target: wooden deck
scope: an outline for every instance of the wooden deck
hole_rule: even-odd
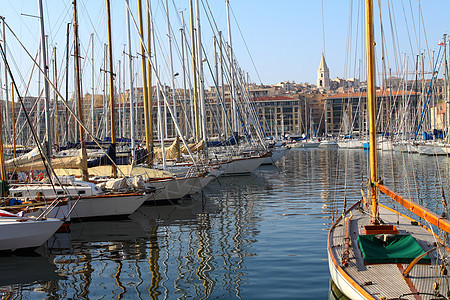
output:
[[[449,297],[448,275],[442,278],[442,272],[440,272],[440,266],[443,260],[448,261],[449,256],[446,249],[442,247],[435,251],[429,254],[431,260],[431,264],[417,264],[412,270],[408,278],[403,277],[402,272],[407,268],[408,264],[377,264],[365,265],[358,244],[357,239],[359,234],[363,234],[362,227],[370,224],[370,212],[357,208],[352,210],[351,231],[350,230],[351,240],[349,251],[349,255],[348,266],[342,268],[353,280],[375,298],[379,299],[383,297],[386,299],[442,299],[435,296],[433,286],[435,282],[439,282],[439,294]],[[380,207],[380,218],[387,224],[394,224],[398,229],[400,234],[412,234],[424,251],[428,251],[436,246],[436,241],[433,235],[421,226],[411,224],[411,220],[401,216],[385,208]],[[331,254],[339,264],[343,256],[345,240],[344,242],[345,233],[344,222],[341,220],[330,233]]]

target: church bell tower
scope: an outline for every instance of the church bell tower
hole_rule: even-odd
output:
[[[329,70],[325,61],[325,59],[323,53],[322,54],[320,64],[320,65],[317,72],[317,88],[322,91],[325,91],[330,89],[330,83]]]

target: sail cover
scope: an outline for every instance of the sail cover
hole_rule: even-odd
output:
[[[392,263],[410,263],[417,257],[425,253],[414,237],[410,235],[389,235],[385,239],[383,235],[378,235],[375,234],[371,235],[358,235],[358,243],[362,253],[364,262],[367,264]],[[427,254],[418,263],[432,263],[430,258]]]

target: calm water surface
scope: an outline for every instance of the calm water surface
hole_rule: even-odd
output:
[[[0,293],[4,298],[13,299],[249,299],[328,299],[330,282],[326,250],[327,231],[331,224],[332,211],[337,208],[341,211],[344,198],[351,204],[358,199],[365,176],[367,152],[360,150],[334,150],[313,149],[309,150],[292,150],[275,166],[261,166],[253,175],[234,177],[221,177],[207,186],[203,193],[181,201],[174,205],[144,206],[124,221],[85,222],[71,225],[71,233],[57,233],[48,243],[47,247],[38,249],[39,254],[34,257],[0,257]],[[385,183],[440,213],[442,209],[441,185],[447,195],[448,185],[449,158],[422,157],[418,155],[384,152],[381,156],[380,173]]]

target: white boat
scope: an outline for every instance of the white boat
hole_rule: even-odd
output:
[[[444,155],[444,156],[448,155],[446,149],[443,144],[429,143],[424,143],[416,146],[417,152],[418,153],[424,155],[434,156],[439,155]]]
[[[152,202],[153,201],[159,201],[175,199],[179,199],[189,194],[191,194],[201,190],[202,186],[202,180],[205,176],[195,176],[197,177],[189,176],[191,177],[173,178],[163,179],[152,181],[148,181],[147,185],[154,188],[155,192],[150,195],[146,201]]]
[[[355,139],[349,139],[347,140],[341,140],[337,141],[339,148],[346,149],[363,149],[363,147],[364,141]]]
[[[174,166],[168,170],[151,169],[147,167],[126,165],[118,165],[117,170],[121,176],[129,176],[130,179],[135,178],[140,180],[141,189],[148,190],[150,189],[156,191],[147,197],[145,201],[164,201],[172,199],[179,199],[187,195],[192,192],[193,193],[199,190],[205,182],[201,180],[207,173],[195,173],[187,174],[188,170],[191,169],[191,165],[181,166]],[[111,166],[99,166],[97,167],[89,168],[88,170],[92,180],[99,182],[103,180],[108,180],[111,173]],[[70,170],[72,175],[77,176],[81,176],[80,170]],[[55,172],[60,175],[64,173],[59,173],[57,169]],[[66,170],[64,174],[68,174]]]
[[[319,141],[311,140],[306,140],[302,141],[298,141],[294,143],[288,144],[286,146],[292,149],[299,148],[318,148],[320,144],[320,142]]]
[[[71,202],[74,207],[71,216],[71,220],[77,219],[109,217],[128,216],[138,209],[144,202],[150,200],[152,193],[147,194],[145,193],[119,193],[117,194],[101,195],[86,197],[81,197],[79,199],[70,199]]]
[[[321,148],[338,148],[338,145],[336,141],[332,140],[325,140],[321,141],[318,147]]]
[[[271,154],[265,154],[261,155],[256,155],[245,157],[247,156],[236,156],[232,157],[227,161],[219,163],[221,167],[221,171],[222,171],[224,175],[233,175],[246,174],[254,172]]]
[[[409,147],[409,143],[405,141],[401,141],[393,143],[393,147],[394,151],[405,153],[410,152],[408,151]]]
[[[51,218],[41,219],[24,217],[20,217],[4,211],[0,211],[0,251],[11,251],[31,249],[36,248],[44,244],[60,227],[63,223],[63,220]]]
[[[380,138],[379,137],[379,141],[377,143],[377,149],[383,151],[393,151],[394,149],[393,142],[391,140],[387,140]]]
[[[307,141],[302,142],[301,148],[318,148],[320,144],[320,142],[319,141],[309,140],[305,140]]]
[[[446,143],[447,144],[443,144],[441,147],[442,150],[448,155],[450,155],[450,145]]]
[[[46,184],[19,184],[13,185],[10,189],[10,195],[15,198],[41,202],[45,200],[52,201],[59,197],[68,204],[71,220],[99,217],[125,216],[131,214],[147,200],[148,200],[152,193],[125,191],[118,192],[112,190],[106,193],[93,183],[80,181],[72,181],[70,185],[65,186]],[[56,216],[66,218],[68,213],[67,208],[61,209],[54,209]],[[36,215],[41,213],[46,209],[45,206],[36,211],[29,212],[30,215]]]
[[[273,164],[275,163],[283,157],[284,157],[289,149],[285,147],[277,147],[271,149],[272,153],[272,156],[268,157],[264,160],[262,164]]]

